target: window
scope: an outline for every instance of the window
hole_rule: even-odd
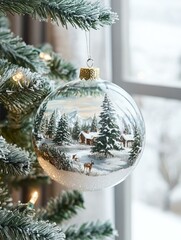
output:
[[[131,70],[129,74],[135,82],[135,80],[147,83],[174,84],[181,84],[181,74],[180,70],[181,66],[181,33],[180,29],[181,17],[180,13],[181,9],[181,5],[179,1],[175,0],[171,1],[155,0],[151,1],[137,0],[130,0],[130,4],[129,7],[130,11],[129,28],[130,56]]]
[[[181,2],[178,0],[169,1],[157,0],[150,1],[138,0],[122,1],[112,1],[112,5],[114,10],[119,13],[120,21],[113,26],[112,39],[113,63],[113,81],[122,87],[134,96],[142,111],[146,124],[147,138],[145,151],[141,160],[131,177],[131,180],[129,179],[115,188],[116,204],[116,226],[120,234],[118,240],[171,239],[178,240],[181,233],[180,227],[181,219],[181,184],[180,180],[181,170],[181,156],[179,139],[181,135],[181,127],[180,129],[181,115],[180,109],[181,103],[181,72],[180,67],[181,57],[181,17],[180,13],[181,7]]]

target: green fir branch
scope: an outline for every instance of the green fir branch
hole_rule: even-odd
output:
[[[41,45],[39,48],[40,49],[42,53],[48,54],[50,56],[50,60],[47,61],[47,65],[49,68],[48,78],[55,80],[61,80],[70,81],[76,78],[77,74],[76,72],[77,70],[74,66],[74,65],[67,61],[63,59],[61,55],[56,53],[53,51],[53,47],[51,45],[46,43],[46,44]]]
[[[98,85],[96,81],[88,80],[82,80],[81,83],[79,80],[75,82],[74,80],[73,84],[71,81],[69,84],[67,84],[59,89],[56,94],[64,97],[68,97],[73,96],[77,97],[94,96],[100,96],[104,94],[103,90],[102,90],[101,86]],[[53,92],[51,96],[53,99],[55,96],[55,94]],[[85,83],[86,81],[86,85]]]
[[[53,79],[55,78],[59,78],[63,80],[73,80],[76,76],[76,70],[74,66],[70,63],[64,60],[60,55],[53,52],[51,47],[47,50],[51,57],[53,59],[45,63],[39,56],[40,52],[43,51],[43,47],[39,49],[29,45],[25,44],[20,37],[16,37],[9,31],[11,30],[1,27],[0,28],[0,55],[1,59],[5,59],[12,63],[21,67],[28,68],[32,71],[36,71],[40,73],[46,73],[49,77]],[[6,23],[6,17],[0,17],[0,23],[3,27]],[[2,19],[2,24],[1,22]]]
[[[52,59],[48,64],[48,65],[50,69],[50,73],[47,75],[52,79],[59,79],[63,80],[70,81],[76,78],[77,74],[76,72],[77,70],[72,64],[66,61],[58,54],[52,52],[51,56],[52,58]]]
[[[9,190],[7,186],[7,182],[6,182],[3,180],[3,176],[0,176],[0,207],[3,208],[8,208],[12,206],[12,198],[10,196]]]
[[[14,35],[9,29],[0,27],[0,58],[2,59],[6,59],[13,64],[27,68],[29,68],[33,71],[43,72],[47,72],[48,70],[45,65],[43,61],[39,58],[39,55],[40,51],[34,47],[26,44],[20,37],[15,37]]]
[[[47,176],[39,164],[37,160],[34,152],[31,152],[30,154],[32,162],[30,171],[28,175],[24,176],[18,176],[11,178],[11,183],[12,187],[16,188],[17,189],[21,187],[22,189],[23,187],[26,188],[27,186],[27,181],[30,188],[36,188],[40,186],[46,185],[51,183],[51,180],[49,176]]]
[[[25,216],[18,211],[16,210],[12,211],[4,209],[0,209],[0,239],[7,240],[11,239],[32,240],[64,240],[65,236],[61,229],[55,224],[47,223],[49,222],[39,221],[35,221],[32,217],[28,216]]]
[[[27,175],[30,170],[30,160],[28,152],[25,151],[20,148],[17,147],[17,146],[6,143],[5,139],[4,138],[0,136],[0,172],[4,174],[15,175]]]
[[[16,176],[12,177],[10,183],[14,188],[25,187],[27,186],[27,182],[30,187],[34,187],[34,188],[43,184],[47,184],[50,183],[50,178],[46,175],[45,174],[43,170],[40,166],[37,159],[34,151],[33,150],[31,134],[32,132],[32,124],[33,123],[29,124],[26,123],[26,127],[25,127],[18,129],[12,129],[6,126],[1,129],[2,136],[6,139],[6,141],[13,144],[15,143],[20,147],[24,149],[29,152],[31,161],[31,166],[30,170],[27,175],[21,176]]]
[[[4,13],[8,12],[12,14],[16,13],[21,15],[28,14],[33,17],[37,17],[42,20],[46,20],[50,18],[52,22],[53,21],[57,23],[60,21],[61,25],[66,27],[69,22],[73,27],[77,27],[88,30],[89,28],[97,29],[99,26],[110,25],[116,21],[118,17],[116,13],[111,12],[109,8],[104,7],[99,1],[93,2],[85,0],[74,0],[76,1],[68,0],[56,0],[52,1],[46,0],[33,0],[29,1],[23,0],[16,1],[8,0],[4,0],[0,2],[0,12]]]
[[[8,18],[0,14],[0,29],[5,28],[9,29],[7,28],[9,28],[9,23]]]
[[[38,210],[36,216],[38,219],[47,220],[52,221],[50,222],[62,223],[62,221],[70,219],[73,216],[77,214],[77,210],[81,209],[79,208],[84,208],[83,204],[84,202],[82,195],[78,191],[75,191],[71,192],[64,192],[63,195],[61,195],[55,198],[50,199],[50,200],[47,205],[46,208]]]
[[[78,229],[77,225],[70,226],[65,232],[66,238],[68,240],[83,240],[81,239],[88,240],[99,240],[104,239],[107,237],[112,237],[117,235],[117,233],[109,222],[102,223],[98,222],[93,223],[93,222],[89,223],[86,223],[82,224]]]
[[[0,101],[8,112],[8,116],[10,121],[15,122],[15,126],[23,122],[22,119],[26,116],[31,113],[38,108],[43,99],[50,93],[50,86],[47,78],[42,76],[37,73],[33,73],[28,69],[22,68],[18,68],[18,66],[10,64],[6,61],[0,60],[0,72],[1,76],[0,81]],[[23,79],[18,81],[13,81],[13,77],[17,72],[21,72],[23,75]]]
[[[26,126],[20,129],[12,129],[8,126],[5,124],[1,130],[1,135],[5,138],[8,143],[15,144],[24,149],[27,151],[32,152],[33,149],[32,144],[32,139],[31,135],[32,131],[32,123],[27,123]],[[32,160],[32,155],[31,158]],[[35,157],[34,158],[35,160]]]

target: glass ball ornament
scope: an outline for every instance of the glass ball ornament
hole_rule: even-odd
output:
[[[80,79],[68,83],[58,88],[47,97],[40,106],[37,112],[34,123],[33,138],[34,147],[40,164],[43,169],[52,179],[69,188],[86,191],[91,190],[97,190],[116,185],[125,179],[132,171],[138,163],[144,147],[145,130],[143,118],[136,104],[130,95],[120,87],[108,81],[103,80],[99,78],[99,69],[95,68],[82,68],[80,72]]]

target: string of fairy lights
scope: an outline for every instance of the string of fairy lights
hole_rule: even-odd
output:
[[[21,83],[27,81],[26,77],[23,73],[22,71],[18,70],[17,71],[12,77],[13,81],[17,83],[18,83],[18,84],[22,89],[23,87]],[[34,191],[32,194],[30,199],[27,205],[28,205],[29,208],[34,208],[34,206],[38,198],[38,194],[39,195],[37,191]],[[39,55],[39,56],[43,61],[47,62],[51,60],[52,59],[51,56],[47,53],[41,52]]]

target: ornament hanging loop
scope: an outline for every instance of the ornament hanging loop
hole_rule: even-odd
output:
[[[85,67],[80,69],[80,76],[79,74],[80,79],[88,80],[92,80],[99,79],[99,68],[95,68],[93,67],[94,63],[94,61],[92,57],[91,58],[90,42],[90,31],[85,31],[86,42],[87,52],[87,67]]]
[[[94,64],[94,60],[92,58],[88,58],[87,61],[87,66],[90,68],[92,68]]]
[[[91,53],[90,38],[90,31],[86,32],[88,31],[85,31],[86,42],[87,52],[87,58],[88,56],[87,63],[87,67],[92,68],[94,64],[94,61],[92,57],[91,58]]]

